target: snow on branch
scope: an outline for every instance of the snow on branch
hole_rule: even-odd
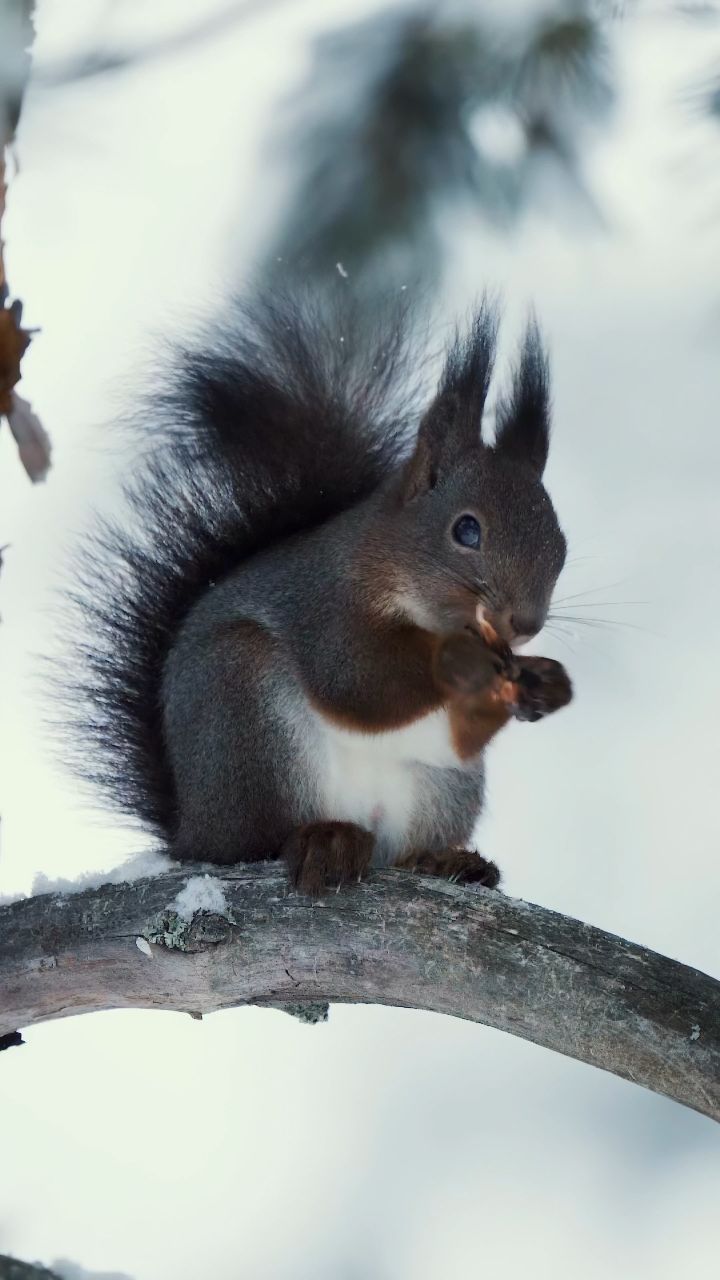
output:
[[[720,981],[578,921],[500,894],[391,871],[375,874],[364,884],[315,902],[291,891],[278,864],[228,867],[184,866],[130,883],[111,883],[72,894],[47,893],[0,907],[0,1037],[52,1018],[113,1008],[168,1008],[197,1015],[243,1004],[315,1007],[325,1002],[374,1003],[436,1011],[498,1028],[611,1072],[720,1120]]]

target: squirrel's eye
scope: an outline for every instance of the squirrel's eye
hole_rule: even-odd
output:
[[[453,527],[452,531],[454,540],[464,547],[478,549],[481,542],[481,526],[475,517],[467,514],[458,518]]]

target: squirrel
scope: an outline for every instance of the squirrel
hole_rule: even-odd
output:
[[[484,803],[484,749],[510,719],[534,721],[570,702],[571,682],[559,662],[514,651],[541,630],[567,550],[543,481],[550,431],[549,364],[537,322],[529,320],[507,394],[498,398],[494,442],[483,440],[482,419],[491,379],[498,327],[496,308],[485,298],[449,346],[436,392],[420,413],[406,390],[417,370],[403,319],[396,314],[369,335],[320,299],[273,295],[269,300],[234,304],[229,322],[202,343],[178,347],[167,384],[148,409],[151,450],[127,488],[133,520],[103,524],[93,533],[75,596],[80,609],[82,771],[119,809],[159,834],[172,858],[222,864],[284,858],[292,886],[312,896],[360,879],[373,867],[391,866],[493,888],[500,882],[497,865],[467,846]]]

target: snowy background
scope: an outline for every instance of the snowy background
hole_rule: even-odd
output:
[[[715,1278],[720,1247],[720,1138],[712,1122],[612,1077],[491,1030],[418,1012],[334,1007],[327,1026],[309,1028],[270,1010],[228,1011],[198,1023],[184,1015],[116,1012],[40,1026],[0,1061],[0,1251],[48,1263],[59,1257],[142,1280],[207,1276],[247,1280],[427,1280],[480,1274],[572,1280]],[[720,66],[720,19],[638,3],[608,29],[615,106],[581,136],[582,182],[572,187],[553,164],[540,165],[518,215],[492,218],[468,200],[448,204],[437,227],[443,255],[437,290],[440,329],[489,284],[506,295],[504,343],[512,346],[526,304],[534,300],[552,344],[556,426],[547,481],[568,534],[571,559],[558,594],[578,596],[580,622],[533,645],[568,664],[578,692],[572,708],[545,725],[512,727],[491,750],[489,803],[478,844],[503,867],[507,889],[720,975],[719,671],[720,459],[720,120],[699,107],[692,90]],[[115,503],[118,477],[127,465],[108,429],[159,331],[184,331],[197,304],[206,312],[271,251],[293,184],[278,141],[289,102],[316,75],[315,38],[384,8],[356,1],[252,4],[215,34],[111,74],[52,84],[52,68],[110,38],[142,45],[197,18],[194,4],[41,0],[37,14],[37,77],[26,96],[4,230],[10,284],[41,331],[25,360],[22,387],[54,438],[54,464],[45,486],[29,486],[6,430],[0,432],[0,544],[11,543],[0,580],[2,703],[0,894],[30,890],[35,875],[70,876],[111,867],[140,847],[140,839],[87,809],[48,754],[36,655],[53,646],[53,595],[64,582],[64,552],[93,509]],[[473,136],[501,161],[519,142],[506,115],[483,113]],[[343,109],[343,84],[327,80],[326,110]]]

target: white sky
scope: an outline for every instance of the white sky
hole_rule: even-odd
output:
[[[229,1280],[449,1280],[488,1271],[507,1278],[715,1280],[719,1247],[720,1138],[709,1121],[601,1073],[492,1031],[421,1013],[336,1007],[325,1027],[309,1028],[271,1011],[230,1011],[197,1023],[182,1015],[112,1012],[32,1029],[26,1047],[0,1058],[0,1250],[48,1262],[59,1256],[142,1280],[186,1280],[205,1274]],[[567,662],[578,688],[575,706],[545,725],[512,727],[493,748],[480,847],[502,864],[508,891],[573,914],[714,973],[719,973],[720,809],[717,803],[720,677],[718,673],[720,233],[719,132],[689,112],[681,94],[719,58],[714,26],[641,16],[617,30],[620,108],[588,154],[588,181],[606,212],[606,230],[583,229],[562,216],[553,192],[511,239],[495,237],[470,215],[446,223],[451,262],[441,312],[454,317],[486,283],[504,288],[509,341],[521,310],[532,298],[552,338],[556,423],[549,485],[570,537],[572,561],[560,594],[597,590],[596,601],[644,601],[586,610],[629,625],[605,629],[578,626],[571,650],[545,636],[534,647]],[[88,814],[47,753],[35,654],[52,646],[52,593],[62,582],[62,556],[94,505],[108,505],[125,461],[110,450],[107,427],[156,331],[177,327],[251,268],[285,190],[267,158],[267,135],[281,98],[305,72],[310,34],[341,14],[328,3],[286,4],[180,56],[59,92],[31,90],[26,101],[5,229],[10,282],[42,331],[25,360],[23,388],[53,436],[56,460],[46,486],[30,488],[5,430],[0,433],[0,543],[11,542],[2,577],[2,892],[28,889],[36,872],[56,877],[111,866],[140,843],[105,817]],[[37,57],[45,62],[74,47],[108,8],[92,0],[39,3]],[[197,5],[112,6],[129,31],[145,30]]]

